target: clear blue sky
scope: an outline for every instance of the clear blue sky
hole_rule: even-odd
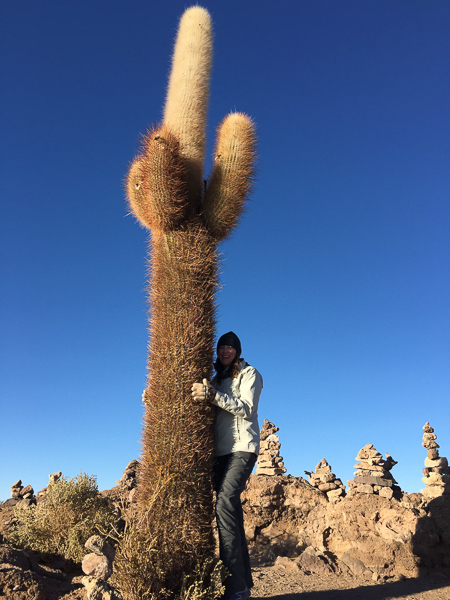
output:
[[[215,25],[215,53],[207,134],[211,149],[217,123],[231,110],[247,111],[257,123],[259,140],[258,180],[248,209],[234,236],[222,246],[219,334],[232,329],[241,337],[244,357],[261,371],[265,382],[259,413],[280,427],[281,452],[289,473],[300,477],[325,456],[343,482],[352,477],[356,454],[368,441],[400,462],[392,471],[404,491],[419,491],[426,450],[421,445],[422,427],[427,420],[435,427],[442,454],[450,458],[450,213],[449,124],[450,3],[446,0],[346,0],[206,1]],[[97,475],[100,489],[112,487],[129,461],[139,456],[142,414],[141,395],[146,379],[146,233],[127,212],[123,187],[124,175],[138,147],[140,133],[161,118],[175,32],[186,1],[37,1],[3,2],[0,11],[1,97],[1,370],[0,499],[9,498],[11,485],[19,478],[39,491],[54,470],[73,478],[81,471]]]

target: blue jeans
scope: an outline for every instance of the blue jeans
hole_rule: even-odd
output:
[[[225,579],[226,594],[231,594],[253,586],[248,549],[245,536],[243,520],[243,513],[240,496],[252,471],[257,458],[255,454],[248,452],[235,452],[227,455],[216,457],[214,468],[214,488],[216,492],[216,517],[218,529],[220,549],[220,558],[231,576]]]

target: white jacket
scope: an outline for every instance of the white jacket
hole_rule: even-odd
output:
[[[258,371],[243,360],[240,361],[240,371],[237,378],[227,378],[218,383],[216,375],[211,381],[216,390],[216,394],[211,403],[217,407],[214,421],[215,451],[216,456],[221,456],[240,451],[250,452],[258,455],[260,440],[258,417],[257,413],[260,394],[263,386],[262,377]]]

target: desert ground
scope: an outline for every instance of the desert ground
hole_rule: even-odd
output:
[[[439,600],[450,600],[450,580],[439,575],[420,578],[380,582],[374,582],[370,578],[358,577],[347,577],[330,574],[325,576],[308,575],[301,571],[293,572],[276,565],[270,566],[255,566],[253,569],[255,585],[252,591],[252,600],[268,599],[277,600]],[[0,597],[9,600],[87,600],[87,593],[81,582],[82,574],[75,574],[64,582],[48,577],[36,577],[34,573],[24,571],[22,580],[18,579],[18,575],[3,565],[0,568]]]
[[[416,600],[450,600],[450,580],[441,576],[381,582],[375,582],[370,579],[332,575],[321,576],[312,574],[307,576],[303,571],[289,572],[282,568],[276,566],[254,567],[254,576],[255,586],[252,590],[252,600],[269,598],[273,600],[389,600],[393,599]]]

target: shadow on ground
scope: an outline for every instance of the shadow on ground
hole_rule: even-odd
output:
[[[427,578],[421,578],[417,579],[408,579],[389,583],[363,586],[348,589],[311,591],[306,591],[299,593],[290,593],[287,588],[285,594],[279,594],[271,596],[260,597],[252,595],[251,600],[283,600],[390,600],[396,598],[402,598],[410,596],[414,598],[416,594],[420,594],[432,590],[437,590],[442,589],[442,595],[433,596],[433,598],[445,600],[450,599],[450,580],[446,578],[433,579]]]

